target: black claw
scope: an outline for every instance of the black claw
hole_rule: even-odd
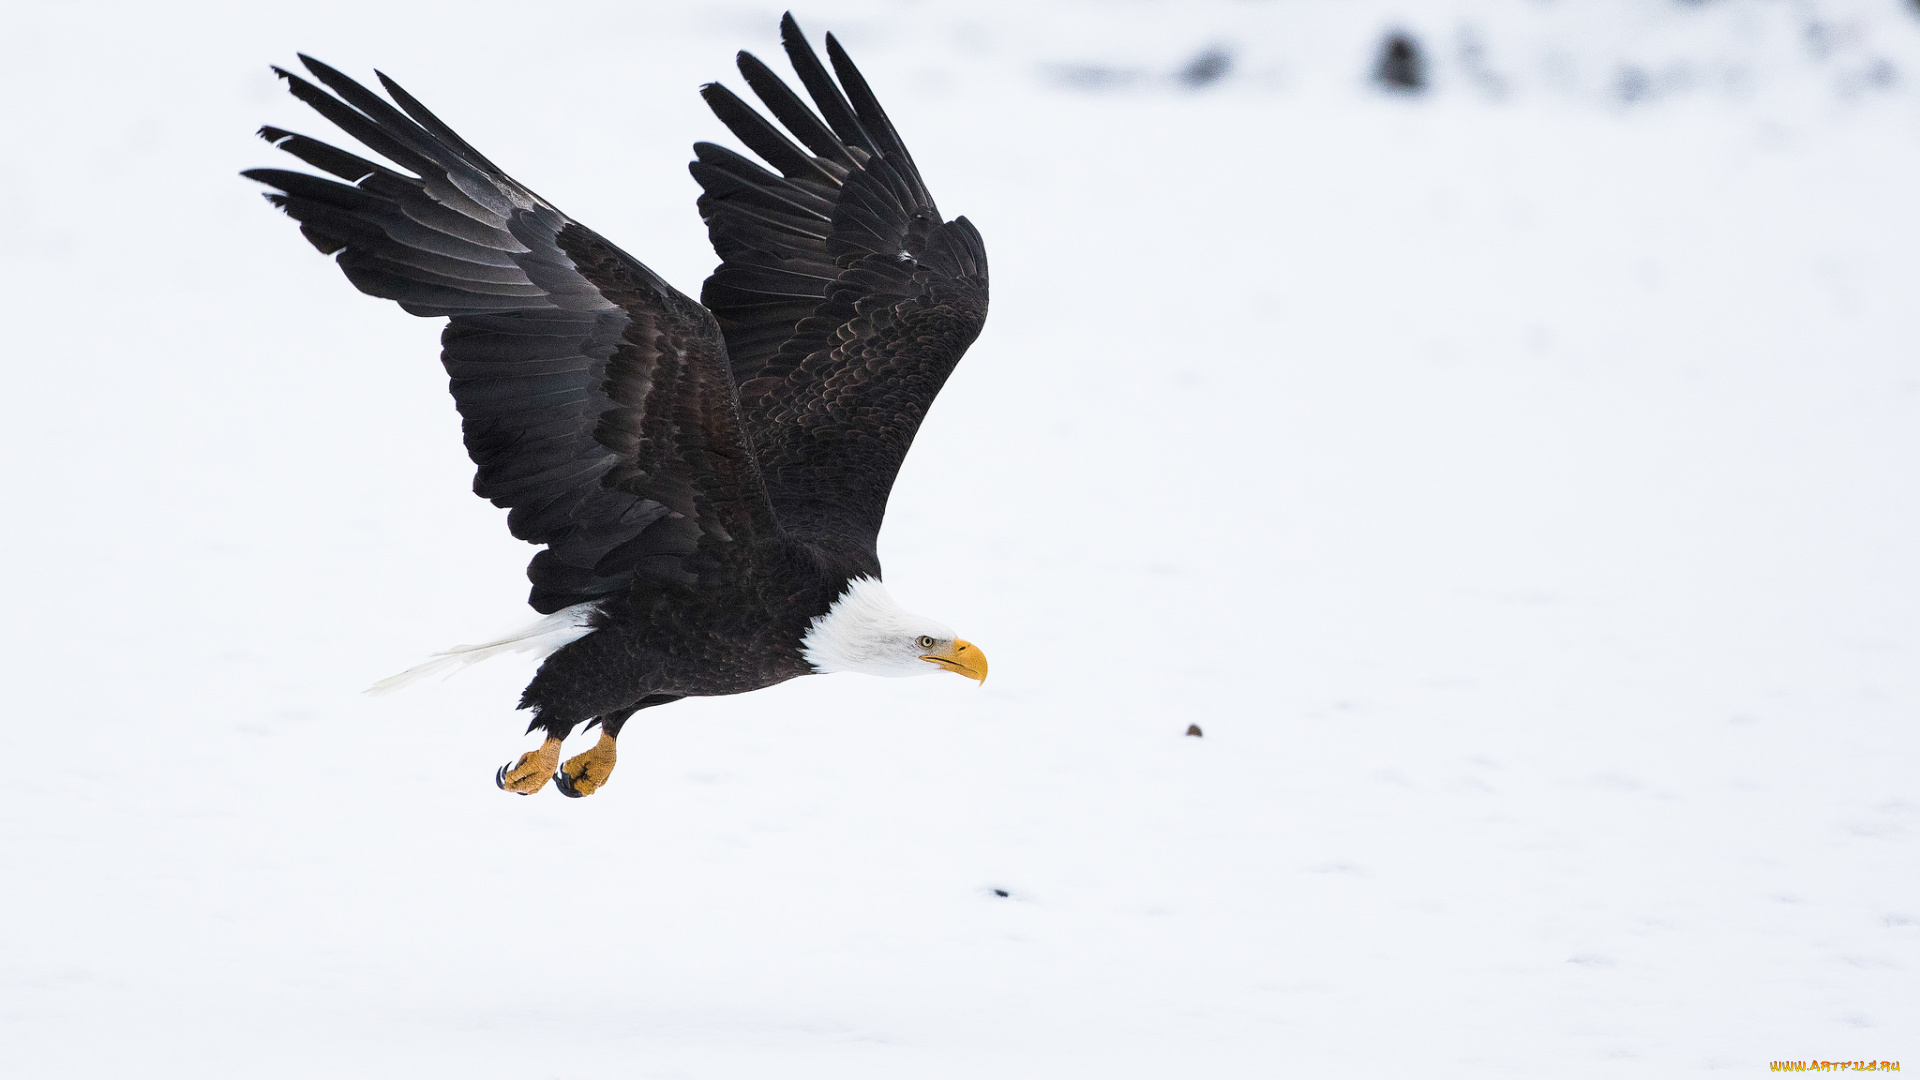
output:
[[[562,769],[555,774],[554,781],[556,786],[566,797],[577,798],[585,797],[585,793],[581,792],[576,789],[570,776]]]
[[[507,788],[505,781],[508,772],[517,762],[501,766],[497,771],[495,779],[496,786],[503,790],[512,790]],[[524,796],[530,793],[524,791],[512,792]]]

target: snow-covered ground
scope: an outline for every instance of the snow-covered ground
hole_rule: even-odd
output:
[[[264,121],[331,136],[265,69],[303,49],[359,75],[383,67],[517,176],[693,293],[712,264],[684,166],[690,142],[722,134],[693,91],[745,47],[775,60],[777,6],[343,2],[320,5],[16,5],[0,38],[4,337],[7,784],[0,798],[0,1072],[10,1077],[1106,1077],[1755,1075],[1773,1059],[1920,1060],[1920,16],[1901,0],[970,3],[823,0],[796,15],[848,42],[912,146],[944,211],[976,221],[993,256],[993,317],[931,416],[897,486],[882,549],[894,595],[982,645],[992,681],[823,678],[651,712],[628,730],[614,783],[587,801],[503,796],[491,771],[524,749],[517,659],[391,699],[358,691],[430,652],[523,623],[525,548],[473,497],[429,323],[359,295],[234,173],[282,158],[248,133]],[[1364,82],[1382,33],[1399,26],[1429,48],[1433,93],[1393,99]],[[1176,76],[1209,49],[1229,57],[1225,77],[1195,90]]]

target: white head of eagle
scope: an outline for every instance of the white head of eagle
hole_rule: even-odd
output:
[[[914,676],[946,670],[984,682],[988,671],[987,661],[979,649],[936,621],[907,612],[894,601],[879,580],[864,576],[855,578],[826,614],[814,618],[802,642],[803,657],[820,673],[851,671],[890,677]]]

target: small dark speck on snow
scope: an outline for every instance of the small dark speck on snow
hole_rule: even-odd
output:
[[[1198,88],[1218,82],[1230,72],[1233,57],[1226,50],[1215,48],[1202,52],[1182,67],[1177,76],[1180,82],[1190,88]]]

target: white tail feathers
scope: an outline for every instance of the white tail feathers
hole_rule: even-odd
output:
[[[542,658],[590,632],[589,620],[596,610],[592,601],[562,609],[503,638],[481,644],[459,646],[436,654],[428,661],[376,683],[364,692],[378,696],[398,690],[437,674],[447,678],[470,665],[503,653],[514,652],[534,652]]]

